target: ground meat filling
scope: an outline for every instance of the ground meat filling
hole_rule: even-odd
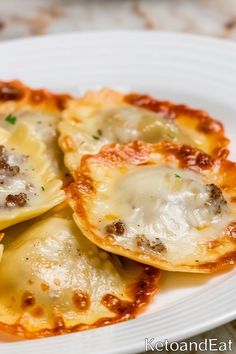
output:
[[[147,251],[151,251],[152,252],[162,254],[160,253],[165,253],[167,250],[166,246],[163,243],[158,237],[151,241],[146,238],[145,235],[141,234],[143,235],[138,235],[136,238],[136,245],[140,248]]]
[[[0,146],[0,183],[1,185],[5,185],[6,181],[12,181],[13,185],[14,183],[14,177],[21,174],[23,173],[18,165],[9,163],[10,155],[11,157],[12,152],[7,150],[5,146],[1,145]],[[2,207],[11,208],[19,207],[23,207],[27,204],[28,198],[27,194],[23,192],[18,192],[18,193],[6,195],[5,200],[2,201]],[[23,161],[25,157],[23,156],[22,162]],[[8,187],[6,185],[6,191]]]
[[[216,214],[220,214],[227,203],[225,199],[224,198],[222,191],[214,184],[207,184],[206,187],[207,191],[209,195],[209,199],[208,200],[205,204],[207,206],[213,207],[215,215]]]
[[[8,164],[7,159],[7,153],[6,148],[2,145],[0,145],[0,174],[2,175],[9,176],[13,176],[17,175],[20,171],[20,167],[16,165],[14,165],[12,166]]]
[[[124,221],[123,223],[120,219],[119,221],[113,223],[106,226],[105,228],[105,232],[110,235],[116,235],[120,236],[124,234],[126,229],[125,226]]]
[[[27,203],[27,194],[25,193],[19,193],[19,194],[12,195],[14,194],[9,194],[6,198],[6,207],[10,208],[19,207],[24,207]]]

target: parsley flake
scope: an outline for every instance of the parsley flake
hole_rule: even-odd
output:
[[[176,179],[177,178],[181,178],[181,176],[177,174],[175,174]]]
[[[93,139],[97,140],[101,139],[97,136],[95,135],[92,135]]]
[[[17,119],[14,115],[10,114],[9,115],[5,117],[5,121],[12,125],[14,125],[16,123]]]
[[[41,186],[41,190],[44,191],[45,191],[45,190],[44,186]]]

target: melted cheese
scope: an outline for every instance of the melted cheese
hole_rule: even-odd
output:
[[[21,123],[17,127],[12,134],[2,129],[0,131],[0,143],[3,147],[4,151],[0,158],[2,166],[0,170],[0,230],[14,224],[41,214],[63,201],[65,199],[64,192],[61,190],[62,182],[56,178],[50,167],[50,163],[46,161],[44,144],[38,141],[32,136],[28,126]]]
[[[59,130],[61,134],[59,141],[60,146],[65,153],[65,163],[72,172],[79,166],[80,159],[84,154],[97,153],[103,145],[114,143],[119,143],[123,144],[131,142],[135,140],[141,140],[152,143],[162,140],[168,140],[181,143],[191,143],[191,138],[180,129],[173,121],[165,119],[162,114],[156,114],[147,110],[134,107],[128,105],[107,109],[95,109],[91,112],[85,114],[81,113],[78,104],[78,112],[76,112],[79,119],[78,123],[74,123],[73,119],[74,115],[72,110],[71,115],[63,122],[59,124]],[[68,147],[68,138],[71,143]],[[69,113],[65,112],[65,116]]]
[[[45,144],[46,148],[45,152],[50,161],[51,166],[58,177],[65,179],[67,171],[62,162],[62,155],[57,143],[57,125],[61,119],[62,111],[66,104],[70,96],[66,94],[55,94],[44,89],[34,89],[29,87],[18,81],[12,81],[6,82],[0,81],[0,127],[1,127],[11,132],[17,127],[20,122],[29,125],[32,134],[35,134],[36,138],[40,140]]]
[[[181,132],[171,121],[167,121],[161,114],[155,114],[146,110],[128,106],[126,107],[119,107],[111,109],[96,111],[89,118],[91,123],[85,128],[88,128],[87,133],[93,134],[93,136],[97,136],[101,141],[119,143],[123,144],[128,143],[134,140],[143,140],[147,142],[156,142],[163,139],[168,140],[176,140],[181,139]],[[188,136],[182,136],[182,140],[188,141]]]
[[[110,223],[106,218],[107,213],[115,216],[115,221],[121,220],[124,224],[126,230],[123,235],[114,235],[114,243],[129,249],[139,249],[138,244],[139,236],[143,236],[145,252],[155,253],[152,248],[145,247],[145,243],[153,245],[157,242],[163,245],[166,251],[160,252],[159,256],[177,264],[192,261],[193,254],[197,260],[201,253],[201,248],[199,244],[199,240],[203,243],[215,239],[215,235],[222,235],[224,229],[230,221],[227,215],[228,208],[224,204],[220,213],[216,213],[214,207],[210,205],[209,192],[206,185],[200,176],[195,173],[168,167],[150,166],[131,171],[127,174],[110,177],[109,183],[103,186],[102,191],[97,193],[91,213],[91,218],[99,228],[100,235],[106,235],[106,225]]]
[[[69,170],[73,173],[80,163],[81,157],[86,154],[96,154],[104,144],[119,143],[126,144],[136,140],[140,140],[151,143],[155,143],[164,140],[179,144],[188,144],[199,148],[211,154],[222,153],[227,154],[226,146],[229,141],[225,138],[222,126],[211,118],[205,112],[195,111],[183,105],[181,106],[159,101],[159,110],[157,114],[151,109],[140,107],[128,102],[125,95],[108,89],[102,89],[101,91],[95,92],[89,92],[83,97],[78,100],[72,99],[63,113],[63,120],[59,125],[60,136],[59,140],[59,144],[65,155],[65,163]]]
[[[9,201],[9,205],[6,209],[6,200],[9,194],[14,195],[19,195],[20,193],[24,193],[27,199],[26,205],[33,205],[37,203],[37,199],[41,191],[41,179],[35,171],[34,167],[30,161],[29,155],[19,154],[14,148],[10,148],[10,150],[6,150],[7,163],[10,167],[14,167],[19,168],[19,172],[15,174],[11,175],[7,175],[5,170],[0,168],[0,213],[5,213],[8,208],[15,208],[14,205],[10,206],[11,203]]]
[[[101,250],[83,236],[72,220],[56,217],[51,217],[34,224],[20,234],[14,230],[8,229],[5,241],[5,249],[0,268],[0,328],[25,336],[42,336],[70,332],[110,323],[120,320],[128,319],[139,305],[135,303],[137,294],[133,291],[135,286],[144,275],[144,266],[129,260],[121,260],[117,257]],[[118,312],[107,306],[104,297],[112,295],[114,301],[121,304]],[[153,289],[149,288],[146,301],[154,291],[158,277],[158,272],[154,272],[152,284]],[[123,313],[122,306],[126,306]]]
[[[232,264],[236,253],[235,232],[236,209],[235,203],[230,200],[235,200],[234,183],[232,177],[228,178],[227,171],[231,177],[235,172],[236,168],[232,162],[215,160],[215,164],[210,160],[208,169],[206,165],[208,156],[197,150],[165,143],[153,145],[138,142],[124,146],[120,145],[104,147],[97,155],[85,157],[82,161],[82,165],[75,175],[75,182],[70,186],[68,193],[70,205],[75,210],[74,217],[76,222],[88,238],[104,249],[163,269],[198,272],[210,272],[226,264]],[[198,161],[201,155],[204,168],[201,173],[192,171],[194,167],[199,168],[194,160]],[[180,158],[188,161],[190,168],[180,168]],[[219,184],[224,185],[224,191],[219,188]]]
[[[57,126],[60,120],[59,114],[51,113],[47,113],[34,110],[30,111],[21,109],[23,110],[14,112],[13,114],[16,119],[15,124],[11,124],[6,121],[7,114],[0,114],[0,126],[8,131],[13,132],[18,126],[22,122],[26,124],[30,127],[32,134],[34,134],[36,138],[42,141],[45,145],[46,149],[46,153],[50,161],[52,167],[55,173],[60,177],[64,177],[65,172],[65,168],[61,162],[62,158],[62,154],[57,144],[58,135],[57,130]]]

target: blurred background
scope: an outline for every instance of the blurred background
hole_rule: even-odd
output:
[[[10,39],[28,36],[62,32],[93,30],[144,29],[153,31],[158,30],[165,30],[204,34],[224,38],[236,39],[236,0],[7,0],[9,1],[0,0],[0,40]]]

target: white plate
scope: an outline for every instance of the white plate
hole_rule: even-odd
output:
[[[102,32],[51,36],[1,43],[0,48],[0,79],[20,79],[36,87],[43,86],[60,91],[67,91],[77,94],[88,88],[106,86],[147,93],[185,103],[208,110],[212,115],[225,123],[228,135],[232,138],[236,136],[236,45],[230,42],[194,36],[164,33],[126,32]],[[124,323],[64,336],[29,341],[9,342],[10,338],[1,334],[0,352],[6,354],[32,353],[39,354],[48,352],[52,354],[97,353],[105,354],[126,353],[136,353],[144,350],[145,337],[154,337],[160,341],[165,339],[178,340],[197,334],[236,318],[236,272],[233,270],[227,273],[213,276],[181,274],[163,272],[159,294],[145,312],[136,319]],[[236,138],[231,145],[233,156],[236,160]]]

